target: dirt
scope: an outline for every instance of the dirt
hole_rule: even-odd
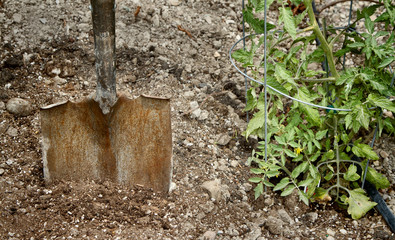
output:
[[[168,194],[156,193],[141,186],[123,186],[108,182],[75,182],[61,181],[46,185],[43,176],[40,119],[40,107],[64,100],[78,100],[94,92],[95,86],[93,39],[89,6],[89,1],[61,0],[29,0],[15,1],[0,1],[0,235],[2,239],[234,239],[394,239],[394,235],[378,212],[374,210],[358,221],[352,220],[345,211],[332,204],[326,205],[311,204],[308,208],[294,196],[285,199],[269,190],[255,201],[253,187],[248,181],[251,176],[246,162],[257,140],[251,139],[247,142],[241,135],[247,125],[244,109],[244,80],[232,67],[228,58],[228,50],[241,36],[241,3],[233,0],[198,1],[130,0],[117,1],[117,78],[119,91],[131,97],[145,94],[171,98],[174,166],[172,191]],[[373,165],[394,183],[395,139],[384,134],[374,148],[382,158]],[[14,96],[28,100],[33,110],[27,117],[17,116],[6,110],[5,104]],[[390,208],[395,209],[395,190],[393,186],[381,193]],[[216,200],[203,186],[204,182],[217,180],[219,196]],[[142,9],[136,14],[138,5]]]

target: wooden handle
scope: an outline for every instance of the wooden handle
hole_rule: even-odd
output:
[[[97,79],[96,97],[95,99],[99,104],[104,114],[109,113],[110,109],[117,101],[116,90],[116,84],[115,71],[116,65],[115,58],[115,0],[91,0],[92,12],[93,30],[94,34],[95,52],[96,59],[95,63]]]

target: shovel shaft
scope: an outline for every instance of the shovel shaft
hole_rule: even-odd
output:
[[[92,12],[93,27],[95,47],[95,53],[96,59],[95,64],[96,68],[97,82],[96,95],[95,99],[99,104],[104,114],[109,114],[110,108],[117,102],[116,89],[115,66],[116,68],[115,57],[115,0],[91,0]]]

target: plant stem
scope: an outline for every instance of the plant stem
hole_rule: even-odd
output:
[[[328,43],[320,29],[317,22],[312,6],[312,0],[304,0],[304,4],[307,8],[308,10],[308,14],[310,21],[311,26],[314,28],[313,31],[321,43],[321,45],[327,57],[329,67],[331,71],[332,75],[337,80],[340,76],[336,69],[333,53],[333,49],[332,48]]]
[[[294,78],[293,80],[299,81],[312,82],[335,82],[336,80],[336,79],[332,77],[327,77],[329,78],[314,79],[310,79]]]
[[[336,152],[336,162],[337,170],[336,168],[337,184],[337,188],[336,201],[337,201],[339,197],[340,175],[340,165],[339,148],[338,142],[337,127],[337,116],[334,116],[334,128],[335,126],[334,133],[334,145]]]

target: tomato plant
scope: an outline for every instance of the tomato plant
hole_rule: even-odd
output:
[[[395,75],[392,70],[395,60],[395,7],[390,0],[381,0],[379,4],[369,6],[357,11],[357,18],[348,28],[340,29],[330,26],[320,27],[314,13],[311,0],[266,0],[249,0],[243,13],[244,19],[253,33],[250,38],[250,46],[246,49],[240,49],[232,52],[232,58],[241,63],[256,81],[248,91],[246,110],[254,114],[245,132],[246,137],[254,135],[261,139],[265,139],[253,153],[249,160],[252,165],[251,172],[257,175],[249,180],[256,183],[255,194],[256,199],[263,193],[264,186],[272,187],[274,191],[281,191],[281,196],[287,196],[296,190],[301,201],[308,205],[310,201],[329,201],[334,200],[347,209],[352,218],[358,219],[377,204],[370,201],[361,187],[361,183],[368,160],[379,160],[378,156],[366,142],[365,135],[378,126],[378,135],[385,131],[391,134],[395,132],[395,121],[392,114],[383,115],[382,111],[393,113],[395,109],[393,80]],[[390,184],[386,178],[369,166],[366,173],[366,179],[378,188],[387,188]],[[265,32],[265,20],[259,17],[266,9],[277,8],[279,13],[276,25],[266,22],[267,37],[261,35]],[[361,65],[344,67],[341,63],[342,56],[360,59]],[[265,92],[262,86],[264,80],[273,88],[267,89],[269,100],[265,103]],[[364,24],[364,32],[360,33],[352,31],[361,20]],[[325,72],[318,68],[324,61]],[[298,101],[291,101],[283,95],[287,95]],[[301,23],[307,22],[307,27],[300,28]],[[265,43],[266,56],[261,51]],[[355,157],[362,158],[362,162],[356,161]],[[265,118],[268,126],[265,132]],[[320,45],[314,44],[318,40]]]

